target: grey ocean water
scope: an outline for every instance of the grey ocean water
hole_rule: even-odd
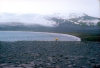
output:
[[[71,35],[65,34],[52,33],[42,32],[32,32],[18,31],[0,31],[0,41],[55,41],[56,37],[57,39],[58,37],[59,41],[81,41],[81,39],[77,37]]]

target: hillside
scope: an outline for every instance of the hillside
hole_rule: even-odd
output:
[[[30,15],[32,14],[27,15],[29,14],[23,15],[17,15],[19,16],[8,14],[3,14],[5,15],[0,15],[0,30],[2,31],[6,30],[10,31],[8,30],[13,31],[13,30],[16,31],[14,30],[19,31],[29,31],[44,32],[49,32],[62,33],[66,33],[74,35],[80,37],[84,40],[91,40],[96,41],[100,40],[99,37],[100,39],[100,26],[99,24],[100,18],[89,16],[87,14],[83,14],[78,16],[74,14],[70,14],[72,15],[68,17],[62,16],[64,17],[57,15],[45,16],[34,14]]]

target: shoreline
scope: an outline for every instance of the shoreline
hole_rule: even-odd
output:
[[[28,33],[40,33],[40,34],[46,34],[52,37],[51,38],[54,36],[54,38],[57,38],[58,37],[59,39],[58,41],[81,41],[81,38],[69,34],[63,34],[63,33],[51,33],[51,32],[34,32],[34,31],[0,31],[0,32],[25,32],[26,33],[28,32]],[[38,40],[29,40],[29,41],[56,41],[52,39],[50,40],[50,39],[40,40],[38,39]],[[28,40],[15,40],[15,41],[28,41]],[[66,37],[66,39],[63,39],[59,37],[60,35],[61,37]],[[70,40],[67,39],[68,37]],[[70,39],[70,38],[72,38]],[[42,37],[42,36],[41,36]],[[72,40],[71,40],[72,39]]]

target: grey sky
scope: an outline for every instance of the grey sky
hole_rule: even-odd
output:
[[[100,17],[99,12],[99,0],[0,0],[0,13],[18,13],[22,14],[23,13],[32,13],[45,14],[60,13],[65,13],[78,12],[85,13],[92,16],[99,17]]]

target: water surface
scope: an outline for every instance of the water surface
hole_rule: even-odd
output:
[[[55,41],[56,37],[57,39],[58,37],[59,41],[81,41],[80,38],[70,35],[66,34],[53,33],[41,32],[32,32],[18,31],[0,31],[0,41]]]

